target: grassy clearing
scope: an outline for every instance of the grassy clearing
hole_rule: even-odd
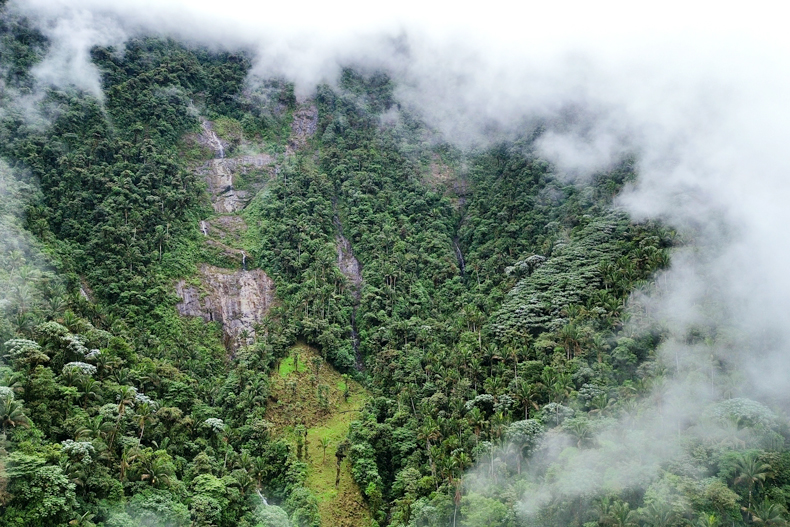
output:
[[[279,371],[281,378],[286,379],[298,367],[299,374],[307,372],[307,366],[304,359],[309,360],[311,359],[303,355],[300,348],[296,348],[295,350],[292,350],[291,354],[280,362]]]
[[[370,524],[371,518],[360,491],[353,480],[348,460],[341,465],[339,486],[335,487],[336,471],[336,447],[346,437],[350,423],[356,418],[368,395],[362,386],[350,379],[345,378],[322,359],[315,349],[305,345],[296,345],[289,356],[281,361],[278,372],[274,377],[266,418],[276,425],[278,433],[290,438],[295,442],[294,427],[301,424],[307,427],[306,459],[309,469],[306,485],[317,495],[322,523],[325,527],[364,527]],[[323,438],[328,440],[325,456],[321,443]],[[298,368],[295,367],[295,355],[298,354]],[[348,397],[343,397],[348,387]]]

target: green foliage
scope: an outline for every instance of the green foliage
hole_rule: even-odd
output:
[[[462,499],[461,512],[465,520],[461,521],[461,526],[468,527],[499,526],[505,527],[516,524],[513,511],[500,501],[493,499],[474,493],[470,493]]]
[[[133,39],[122,49],[94,48],[91,55],[102,76],[103,101],[73,90],[49,90],[35,86],[30,71],[49,44],[27,22],[4,11],[0,19],[0,58],[5,89],[0,98],[0,332],[3,360],[0,370],[0,523],[7,525],[319,526],[318,497],[305,487],[310,465],[303,461],[307,428],[296,428],[296,442],[278,436],[267,416],[275,382],[315,397],[317,410],[329,413],[337,402],[334,385],[348,398],[352,378],[365,383],[372,394],[346,440],[333,436],[337,466],[346,460],[376,522],[381,525],[522,525],[518,502],[590,447],[607,448],[606,432],[644,411],[641,400],[666,374],[656,359],[661,329],[632,330],[625,305],[635,288],[651,288],[654,274],[667,266],[673,235],[659,225],[635,222],[612,207],[612,197],[637,175],[631,158],[585,182],[571,182],[533,151],[542,127],[490,148],[463,152],[433,140],[432,131],[397,105],[395,85],[384,73],[343,70],[336,87],[319,86],[314,101],[297,105],[292,85],[285,80],[247,79],[251,59],[243,53],[214,52],[156,38]],[[790,493],[790,467],[784,447],[787,425],[779,413],[755,401],[736,397],[712,406],[702,421],[716,432],[683,443],[684,457],[639,477],[645,492],[624,488],[621,468],[602,467],[601,482],[617,496],[578,496],[570,491],[546,502],[533,520],[542,525],[709,525],[748,522],[783,525]],[[177,316],[172,281],[193,276],[199,263],[231,264],[206,246],[195,225],[210,213],[196,165],[208,155],[193,139],[200,127],[199,115],[210,120],[229,153],[268,152],[277,160],[271,175],[259,168],[239,178],[239,184],[256,196],[241,214],[249,229],[238,240],[252,261],[276,281],[277,301],[251,344],[227,353],[217,324]],[[42,89],[41,116],[49,122],[32,127],[11,97]],[[319,114],[315,135],[294,139],[291,119],[314,103]],[[541,463],[541,439],[547,435],[567,445],[556,464]],[[298,339],[318,348],[322,357],[311,361],[288,351]],[[342,383],[321,381],[325,360],[350,377]],[[337,263],[351,250],[360,276],[344,275]],[[470,469],[494,482],[486,487],[472,485]],[[277,504],[261,507],[258,490]]]
[[[0,514],[3,524],[11,526],[36,525],[56,525],[68,523],[76,507],[75,484],[71,483],[60,467],[48,464],[46,458],[36,455],[29,455],[13,451],[6,462],[6,472],[9,479],[8,492],[12,497]]]
[[[279,507],[271,505],[272,506],[263,506],[257,513],[260,523],[255,526],[257,527],[291,527],[291,523],[286,512]]]
[[[186,506],[178,502],[170,493],[151,489],[145,489],[132,497],[127,507],[128,515],[136,525],[150,526],[177,527],[189,525],[189,512]]]

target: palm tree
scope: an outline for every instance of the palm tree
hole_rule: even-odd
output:
[[[735,465],[737,475],[734,480],[734,484],[744,484],[748,490],[748,500],[747,511],[752,510],[752,502],[754,487],[761,484],[770,476],[771,465],[759,461],[756,455],[750,453],[740,456]]]
[[[539,407],[536,401],[539,393],[538,388],[535,384],[528,383],[524,381],[520,381],[515,395],[520,402],[524,405],[525,411],[525,420],[529,419],[530,406],[531,407],[538,411]]]
[[[255,482],[251,475],[246,471],[242,470],[234,471],[234,477],[238,483],[242,494],[246,494]]]
[[[441,434],[439,428],[436,422],[432,417],[429,416],[425,418],[423,423],[418,429],[417,433],[419,439],[425,440],[426,450],[430,463],[433,477],[436,478],[436,467],[431,450],[431,441],[441,438]]]
[[[104,379],[104,377],[110,373],[121,364],[121,359],[110,355],[106,353],[100,353],[94,360],[95,364],[97,367],[97,375],[99,379]]]
[[[243,450],[236,458],[233,463],[233,467],[249,472],[253,464],[253,459],[248,450]]]
[[[753,523],[765,526],[779,527],[789,525],[785,518],[786,510],[780,505],[770,502],[765,498],[761,503],[757,503],[749,511]]]
[[[76,430],[74,440],[79,441],[99,439],[102,439],[106,437],[107,433],[112,427],[111,423],[105,423],[103,415],[98,415],[92,418],[88,418],[87,423]]]
[[[714,514],[704,514],[699,518],[698,518],[694,525],[696,527],[720,527],[721,523],[720,519]]]
[[[88,477],[86,467],[80,463],[73,463],[67,460],[61,460],[59,465],[63,473],[67,475],[70,482],[75,484],[78,487],[84,488]]]
[[[100,390],[99,383],[91,377],[85,376],[79,380],[79,387],[82,393],[83,401],[83,409],[87,408],[87,405],[90,399],[98,400],[100,397]]]
[[[593,435],[589,424],[586,420],[577,419],[579,420],[573,420],[567,424],[567,430],[573,437],[577,439],[577,447],[581,448],[584,443]]]
[[[465,469],[472,464],[472,460],[466,452],[462,451],[455,451],[451,457],[450,462],[450,466],[451,470],[449,479],[452,486],[454,486],[454,503],[453,526],[455,527],[458,509],[461,501],[462,495],[463,476]],[[453,478],[453,473],[457,473],[457,477]]]
[[[96,515],[87,512],[73,519],[68,524],[75,527],[95,527],[95,524],[91,521]]]
[[[0,424],[2,424],[2,431],[5,436],[8,427],[24,426],[24,427],[28,426],[29,422],[28,418],[25,416],[23,406],[20,402],[15,400],[11,396],[0,397]]]
[[[608,408],[612,405],[613,399],[608,396],[605,392],[594,397],[593,398],[590,403],[590,409],[589,413],[592,414],[598,413],[601,414]]]
[[[583,333],[578,328],[574,323],[569,323],[560,329],[557,335],[560,342],[566,350],[566,358],[569,360],[581,353],[582,348],[581,343],[584,337]]]
[[[484,381],[483,385],[485,392],[490,394],[494,396],[499,396],[505,387],[505,382],[503,377],[499,376],[489,376]]]
[[[322,464],[324,464],[325,463],[326,451],[331,442],[329,438],[327,437],[322,437],[319,441],[319,443],[323,451]]]
[[[122,452],[120,461],[119,465],[120,473],[120,481],[123,482],[126,476],[126,470],[131,467],[132,462],[136,459],[139,452],[138,448],[130,448],[126,447]]]
[[[167,461],[160,458],[148,458],[143,464],[141,477],[141,481],[148,480],[152,486],[157,486],[161,484],[169,484],[172,473],[172,468]]]
[[[261,488],[262,480],[268,472],[268,468],[265,459],[262,457],[256,457],[253,461],[251,467],[251,472],[255,479],[258,487]]]
[[[127,386],[122,386],[118,395],[118,405],[117,409],[118,413],[118,417],[116,421],[115,428],[110,438],[108,449],[112,453],[112,447],[119,431],[121,421],[125,413],[127,407],[134,402],[136,395],[136,391],[133,387]]]
[[[466,418],[470,425],[473,429],[476,437],[476,441],[478,441],[481,433],[485,426],[488,422],[484,413],[480,409],[479,407],[475,406],[467,413]]]
[[[638,525],[635,511],[630,510],[630,505],[626,502],[620,501],[611,505],[610,514],[611,521],[608,525],[615,527],[637,527]]]
[[[655,503],[651,503],[643,513],[643,517],[649,527],[669,527],[676,525],[677,515],[672,509],[667,506],[659,505]]]
[[[148,402],[144,402],[138,407],[136,411],[135,418],[140,429],[140,435],[138,439],[138,448],[139,448],[144,433],[145,427],[146,422],[150,422],[154,420],[153,411],[150,404]]]
[[[608,497],[603,497],[596,501],[594,505],[594,509],[598,518],[598,524],[602,526],[606,526],[611,525],[611,518],[613,501]]]
[[[549,393],[549,398],[556,403],[562,403],[568,395],[572,392],[574,387],[570,373],[560,373],[553,369],[547,367],[542,373],[540,377],[540,385],[544,387]]]

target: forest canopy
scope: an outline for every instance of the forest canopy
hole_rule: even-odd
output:
[[[612,166],[579,180],[568,176],[535,147],[547,131],[539,119],[508,139],[472,149],[452,145],[397,98],[397,83],[387,72],[346,65],[336,82],[317,85],[311,97],[297,98],[293,83],[279,76],[250,82],[251,58],[247,51],[218,51],[153,36],[133,38],[120,48],[96,46],[89,57],[101,76],[101,98],[75,88],[42,87],[31,72],[51,44],[30,21],[8,10],[0,3],[0,475],[0,524],[11,526],[290,526],[347,525],[410,526],[649,526],[786,525],[790,494],[790,427],[782,409],[729,388],[720,400],[702,400],[700,415],[672,413],[682,396],[674,386],[705,386],[735,373],[710,350],[705,363],[665,359],[669,328],[640,299],[659,290],[673,251],[690,239],[658,221],[636,220],[618,205],[616,197],[639,177],[638,156],[629,151]],[[702,323],[684,337],[690,347],[737,346],[739,336]]]

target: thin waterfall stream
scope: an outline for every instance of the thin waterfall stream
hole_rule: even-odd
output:
[[[261,500],[263,505],[265,506],[269,506],[269,505],[266,499],[261,492],[260,489],[257,489],[256,491]]]

